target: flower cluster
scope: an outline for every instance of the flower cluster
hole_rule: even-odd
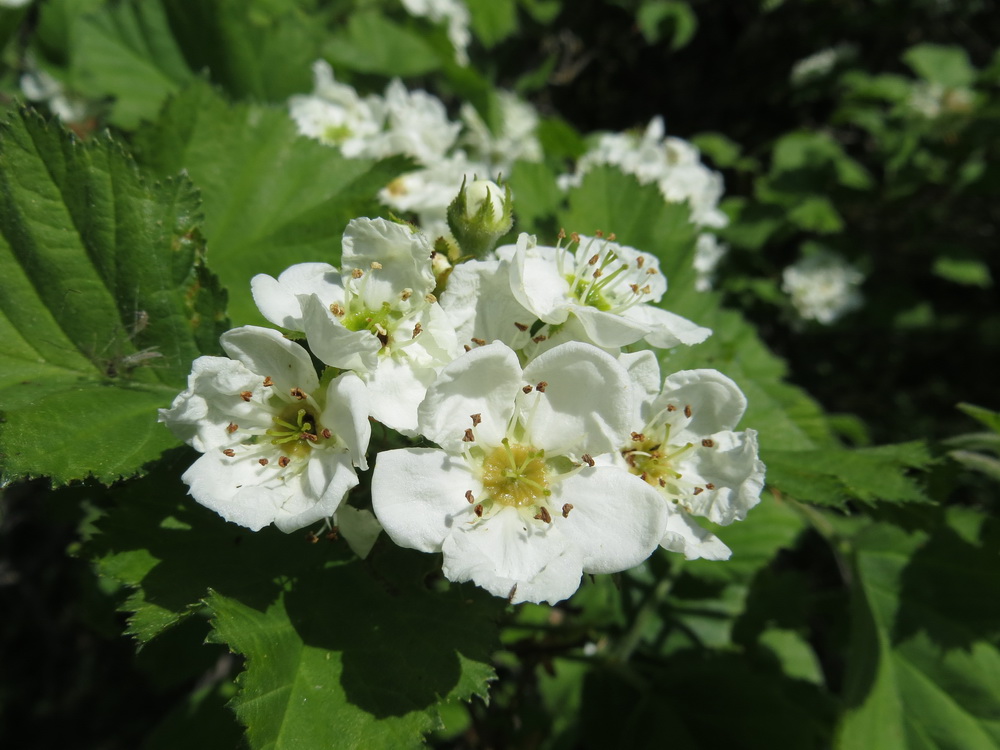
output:
[[[824,249],[805,256],[793,264],[785,268],[782,274],[782,290],[788,294],[797,313],[804,320],[813,320],[826,325],[832,324],[844,315],[860,307],[863,301],[859,288],[864,279],[863,274],[839,255]]]
[[[183,476],[196,500],[229,520],[256,530],[270,523],[287,532],[330,519],[359,555],[367,555],[381,526],[397,545],[443,555],[443,573],[453,581],[470,581],[511,601],[555,602],[573,594],[585,573],[613,573],[638,565],[659,546],[692,558],[727,559],[730,551],[698,518],[725,525],[741,519],[758,502],[764,478],[754,430],[735,431],[747,404],[736,383],[714,370],[686,370],[662,377],[654,350],[701,342],[712,332],[658,306],[667,288],[656,257],[605,237],[563,236],[550,247],[523,233],[517,241],[451,267],[435,255],[425,235],[409,225],[378,219],[355,219],[343,234],[340,268],[319,262],[294,265],[275,278],[260,274],[252,280],[253,297],[265,318],[288,333],[251,326],[231,330],[221,338],[227,357],[200,357],[194,364],[187,388],[159,418],[203,455]],[[456,202],[455,236],[472,236],[457,224],[483,222],[487,233],[502,187],[475,185]],[[371,463],[370,512],[362,492],[345,501]],[[382,425],[373,444],[371,421]]]
[[[640,184],[656,184],[667,203],[688,203],[691,211],[691,221],[699,227],[722,228],[728,224],[728,218],[717,206],[725,190],[722,175],[706,167],[701,161],[698,149],[689,142],[677,137],[666,137],[663,119],[657,115],[642,133],[603,133],[598,136],[592,146],[578,161],[574,173],[560,176],[559,184],[564,189],[581,184],[584,176],[596,166],[605,165],[617,166],[624,173],[634,175]],[[716,265],[726,251],[713,233],[705,232],[699,238],[694,264],[698,274],[697,289],[709,290]]]

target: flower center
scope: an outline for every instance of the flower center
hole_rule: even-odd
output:
[[[693,443],[688,443],[682,446],[672,446],[667,443],[670,429],[666,424],[662,435],[647,436],[643,434],[634,434],[633,439],[622,452],[631,473],[636,474],[653,487],[671,490],[677,493],[680,488],[678,483],[683,476],[673,468],[674,460],[695,447]]]
[[[518,444],[512,444],[505,438],[500,446],[487,455],[482,466],[482,484],[491,499],[502,505],[516,507],[527,507],[541,503],[545,497],[551,494],[548,488],[548,469],[544,457],[544,451]]]
[[[383,302],[380,310],[374,311],[363,308],[348,314],[342,319],[343,325],[351,331],[367,330],[378,338],[384,348],[389,345],[391,338],[391,334],[402,315],[398,312],[391,309],[389,302]]]
[[[265,432],[271,439],[271,443],[280,447],[283,452],[291,456],[300,456],[308,453],[312,443],[318,442],[318,435],[321,431],[314,417],[305,409],[290,405],[278,416],[274,418],[275,426]]]
[[[342,124],[337,125],[330,125],[325,128],[323,132],[323,139],[330,143],[339,144],[351,137],[352,131],[349,126]]]

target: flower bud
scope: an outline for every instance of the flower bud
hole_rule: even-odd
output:
[[[513,225],[512,208],[513,203],[509,186],[501,186],[492,181],[475,179],[467,185],[464,181],[458,195],[450,205],[447,212],[448,224],[460,250],[459,257],[482,257],[496,246],[497,240],[509,231]]]

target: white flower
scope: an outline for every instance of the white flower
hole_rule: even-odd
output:
[[[578,588],[582,572],[609,573],[628,569],[645,559],[662,539],[669,509],[653,488],[618,465],[598,465],[594,457],[620,447],[634,418],[635,406],[629,375],[613,357],[590,345],[572,342],[544,353],[522,370],[515,353],[500,342],[474,350],[445,367],[420,408],[420,432],[442,448],[412,448],[380,453],[371,484],[375,513],[396,544],[427,552],[444,552],[444,573],[451,581],[472,581],[494,594],[514,601],[555,602],[571,595]]]
[[[861,306],[863,300],[858,288],[864,279],[863,274],[838,255],[827,251],[820,251],[807,256],[785,269],[782,274],[782,290],[789,295],[796,310],[803,319],[817,321],[824,324],[831,324],[845,314]]]
[[[667,503],[683,511],[669,518],[666,532],[660,543],[666,549],[684,553],[687,558],[728,559],[730,551],[716,536],[698,526],[691,516],[704,517],[717,524],[726,525],[745,518],[748,510],[758,504],[764,481],[764,464],[758,459],[757,436],[755,430],[733,431],[746,409],[746,400],[739,388],[731,379],[714,370],[679,371],[667,377],[659,394],[639,393],[642,426],[622,448],[621,455],[632,473],[638,475],[659,492]]]
[[[255,301],[264,316],[274,324],[306,333],[312,352],[327,365],[358,372],[368,386],[371,416],[390,427],[411,435],[417,428],[417,407],[440,368],[455,357],[458,351],[453,327],[431,293],[436,283],[431,266],[431,250],[425,237],[402,225],[380,219],[356,219],[350,222],[343,236],[341,272],[326,264],[299,264],[288,269],[276,279],[261,273],[250,282]]]
[[[385,105],[379,97],[372,96],[361,98],[353,87],[335,81],[331,66],[322,59],[313,63],[314,83],[314,94],[292,96],[289,101],[290,112],[298,127],[300,133],[329,145],[338,146],[343,154],[350,158],[360,158],[370,156],[376,137],[382,132],[385,119]]]
[[[26,70],[20,80],[20,87],[26,99],[33,102],[43,102],[63,123],[83,123],[90,113],[90,106],[86,99],[67,91],[63,83],[44,70],[38,67],[30,55],[25,60]]]
[[[374,147],[377,156],[386,156],[400,154],[411,156],[425,166],[430,166],[444,157],[457,138],[461,125],[449,120],[443,103],[436,97],[422,90],[408,91],[400,79],[393,79],[387,87],[384,98],[387,114],[387,130],[380,135]]]
[[[728,247],[724,244],[720,243],[714,234],[706,233],[700,233],[697,240],[693,265],[696,272],[695,288],[699,291],[707,291],[712,288],[715,271],[718,264],[728,251]]]
[[[345,494],[358,483],[355,467],[367,469],[366,452],[370,435],[366,389],[359,377],[346,372],[322,387],[306,350],[270,329],[247,326],[224,333],[220,342],[230,358],[206,356],[195,359],[186,390],[177,396],[170,408],[160,410],[159,420],[203,455],[182,476],[195,500],[233,522],[256,531],[272,522],[286,533],[338,514]],[[346,512],[349,527],[363,525],[353,509]]]
[[[654,346],[666,348],[699,343],[710,335],[711,331],[653,305],[661,299],[667,285],[655,256],[614,242],[613,235],[606,239],[572,235],[570,247],[575,244],[575,253],[561,246],[553,247],[537,246],[529,235],[521,234],[515,246],[505,246],[496,250],[498,258],[509,261],[511,291],[518,301],[538,319],[550,325],[550,333],[573,318],[581,326],[586,339],[603,348],[614,349],[643,340]]]
[[[536,135],[539,119],[534,108],[511,92],[500,90],[496,95],[499,113],[498,131],[495,135],[473,106],[467,102],[462,105],[460,115],[467,129],[462,141],[479,157],[495,166],[491,174],[501,173],[508,175],[516,161],[539,162],[543,157],[541,145]]]
[[[464,66],[468,64],[469,60],[467,50],[471,41],[470,22],[470,12],[462,0],[401,0],[404,7],[412,15],[418,17],[425,17],[436,23],[447,20],[448,26],[447,34],[455,50],[455,59],[458,64]]]

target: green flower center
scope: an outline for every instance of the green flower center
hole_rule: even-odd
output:
[[[502,445],[486,456],[482,466],[482,484],[490,499],[505,506],[518,507],[527,507],[540,504],[551,493],[548,487],[548,469],[544,456],[544,451],[518,444],[511,445],[505,438]]]
[[[669,425],[661,436],[634,435],[639,439],[634,439],[622,452],[631,473],[636,474],[653,487],[666,488],[676,484],[683,476],[673,468],[674,460],[695,447],[693,443],[688,443],[682,446],[672,446],[667,443],[669,435]]]
[[[326,127],[323,132],[323,140],[335,144],[339,144],[352,136],[352,130],[346,125],[331,125]]]
[[[291,456],[302,456],[309,452],[312,444],[318,442],[318,436],[322,429],[318,424],[315,418],[305,408],[298,408],[293,404],[285,408],[280,415],[274,418],[275,426],[265,432],[271,439],[271,443],[280,447],[283,452]]]
[[[383,302],[380,310],[374,311],[363,308],[345,315],[342,322],[345,327],[352,331],[368,330],[379,339],[383,347],[387,346],[391,340],[391,335],[403,315],[397,311],[392,310],[388,302]]]

